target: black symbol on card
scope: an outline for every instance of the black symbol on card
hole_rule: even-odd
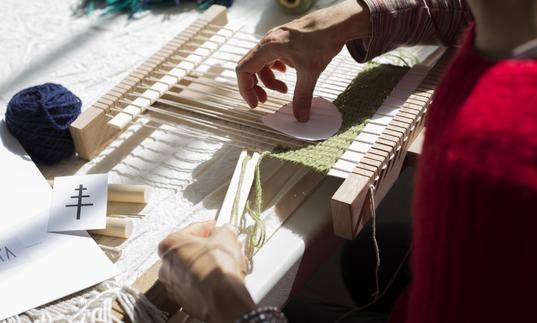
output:
[[[69,207],[77,207],[77,214],[76,219],[80,221],[81,209],[84,206],[92,206],[95,204],[91,203],[82,203],[82,199],[90,197],[90,195],[83,195],[83,191],[88,189],[81,184],[80,183],[79,187],[73,190],[78,191],[78,195],[72,196],[70,197],[74,199],[74,198],[78,199],[78,200],[77,204],[68,204],[64,206]]]
[[[6,262],[10,260],[12,258],[17,258],[17,257],[6,245],[4,248],[0,247],[0,262]]]

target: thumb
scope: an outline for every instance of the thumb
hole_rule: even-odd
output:
[[[223,225],[223,226],[215,228],[212,235],[211,234],[211,239],[215,242],[220,243],[224,245],[237,242],[238,244],[238,230],[233,226],[229,224],[228,224]]]
[[[240,262],[243,257],[242,249],[242,245],[238,239],[238,230],[231,225],[227,224],[221,227],[217,227],[211,237],[212,242],[216,245],[218,249],[227,253],[236,261]]]
[[[307,122],[309,118],[313,93],[319,75],[307,72],[301,71],[297,71],[297,81],[294,93],[293,100],[293,112],[296,119],[300,122]]]

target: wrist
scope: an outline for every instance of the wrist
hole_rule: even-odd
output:
[[[246,314],[255,309],[255,305],[241,278],[234,275],[228,274],[219,270],[216,270],[207,278],[213,281],[210,285],[214,286],[214,288],[211,299],[209,300],[211,309],[209,313],[208,322],[215,323],[231,323],[236,321]]]
[[[334,12],[333,14],[338,17],[340,22],[335,27],[334,34],[344,43],[357,39],[366,38],[370,37],[371,33],[371,25],[369,8],[363,0],[347,0],[333,7]]]

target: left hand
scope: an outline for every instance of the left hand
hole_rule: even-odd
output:
[[[183,229],[171,234],[159,244],[159,254],[162,259],[162,266],[159,273],[159,279],[165,286],[170,297],[181,305],[187,314],[208,322],[233,322],[254,308],[254,304],[244,285],[244,278],[248,262],[242,251],[242,247],[237,238],[237,231],[231,224],[216,228],[214,220],[192,224]]]

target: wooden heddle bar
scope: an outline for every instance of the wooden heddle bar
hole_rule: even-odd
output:
[[[370,218],[371,214],[371,192],[374,192],[375,207],[379,204],[397,179],[401,171],[408,147],[423,128],[427,110],[431,103],[433,95],[451,55],[447,50],[425,77],[418,87],[414,90],[399,109],[390,123],[384,130],[376,141],[332,197],[331,204],[334,232],[345,239],[354,239]]]

